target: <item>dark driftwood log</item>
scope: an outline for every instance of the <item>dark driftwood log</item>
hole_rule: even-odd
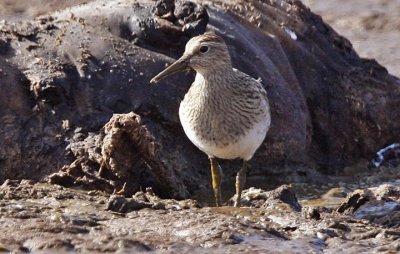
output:
[[[131,140],[132,147],[121,145],[126,161],[110,168],[119,181],[129,181],[133,190],[149,185],[157,186],[164,196],[184,196],[207,182],[208,169],[206,157],[187,140],[180,126],[177,112],[180,102],[193,79],[193,74],[179,74],[164,80],[156,86],[149,86],[149,80],[182,52],[185,43],[190,37],[203,32],[208,21],[207,31],[218,33],[225,39],[229,47],[235,67],[253,76],[262,78],[269,95],[272,111],[272,126],[264,143],[253,159],[253,172],[267,173],[274,165],[315,165],[326,171],[353,164],[373,157],[373,153],[383,146],[398,141],[400,129],[400,82],[373,60],[360,59],[348,41],[337,34],[317,16],[298,1],[273,0],[269,1],[237,1],[233,4],[226,4],[221,1],[203,1],[207,8],[192,4],[181,5],[172,10],[169,4],[154,6],[154,1],[96,1],[43,16],[34,20],[18,23],[0,22],[0,182],[8,178],[27,178],[38,180],[79,159],[85,158],[85,165],[80,168],[95,172],[101,163],[104,133],[101,129],[115,113],[135,112],[142,119],[134,124],[147,135],[142,139],[157,142],[157,157],[150,158],[151,154],[142,150],[143,144],[137,144],[138,139],[129,139],[130,134],[121,134],[122,140]],[[118,158],[111,153],[108,158]]]

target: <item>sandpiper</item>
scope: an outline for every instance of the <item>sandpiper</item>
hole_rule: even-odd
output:
[[[270,110],[266,91],[261,84],[261,80],[257,80],[244,73],[232,68],[231,60],[228,49],[223,39],[214,34],[207,33],[190,39],[186,45],[184,55],[154,78],[149,82],[154,83],[171,74],[188,69],[194,69],[196,73],[195,79],[180,105],[179,112],[180,121],[187,136],[198,148],[208,155],[211,166],[212,185],[214,192],[216,206],[221,206],[221,188],[222,172],[215,158],[228,159],[243,159],[243,165],[236,177],[236,197],[234,207],[240,206],[241,195],[246,179],[247,164],[263,141],[270,126]]]

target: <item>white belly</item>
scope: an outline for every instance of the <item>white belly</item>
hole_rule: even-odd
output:
[[[228,144],[227,146],[219,146],[209,141],[203,140],[194,132],[192,126],[185,120],[180,108],[179,112],[181,123],[183,127],[185,133],[192,143],[208,155],[211,156],[223,159],[234,159],[238,158],[246,160],[250,160],[253,156],[255,152],[264,140],[270,125],[270,116],[266,117],[261,121],[253,126],[253,128],[239,138],[237,142]]]

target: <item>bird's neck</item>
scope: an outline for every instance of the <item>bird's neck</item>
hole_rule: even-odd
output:
[[[226,84],[230,84],[229,79],[235,75],[233,70],[232,67],[228,67],[230,68],[221,69],[215,68],[217,69],[209,69],[206,71],[201,71],[196,70],[196,72],[195,83],[205,87],[212,86],[213,88],[222,87]]]
[[[217,63],[210,63],[209,65],[205,66],[197,65],[199,66],[193,66],[194,70],[198,73],[205,77],[205,78],[219,75],[221,76],[225,76],[230,73],[233,72],[232,66],[229,61],[229,63],[223,64]]]

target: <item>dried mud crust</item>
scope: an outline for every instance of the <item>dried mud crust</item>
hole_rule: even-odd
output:
[[[127,197],[141,189],[153,185],[155,191],[165,197],[183,197],[188,196],[188,191],[176,172],[182,171],[176,165],[177,154],[167,150],[161,145],[167,137],[162,135],[164,131],[144,118],[132,112],[127,114],[115,114],[99,133],[92,133],[86,136],[79,133],[73,136],[73,141],[68,148],[77,159],[69,165],[63,167],[60,171],[49,176],[50,182],[68,187],[74,186],[92,190],[100,190],[112,193],[122,189]]]
[[[160,199],[151,190],[136,193],[132,198],[107,194],[99,191],[85,191],[24,180],[22,181],[7,181],[0,188],[0,248],[5,251],[24,252],[48,252],[71,251],[80,253],[113,252],[119,251],[134,252],[158,252],[162,250],[167,253],[185,252],[190,251],[194,253],[273,253],[277,251],[296,252],[334,253],[344,249],[351,253],[400,250],[399,209],[392,209],[383,216],[380,210],[375,217],[391,216],[391,224],[375,220],[371,217],[355,218],[362,207],[346,215],[322,207],[300,206],[293,191],[290,186],[285,186],[270,192],[254,189],[247,189],[242,198],[247,201],[248,207],[236,208],[228,206],[218,208],[202,207],[193,200]],[[376,188],[362,190],[369,193],[369,203],[380,201],[396,203],[398,208],[400,186],[387,184]],[[350,201],[344,201],[343,206],[351,206]]]

